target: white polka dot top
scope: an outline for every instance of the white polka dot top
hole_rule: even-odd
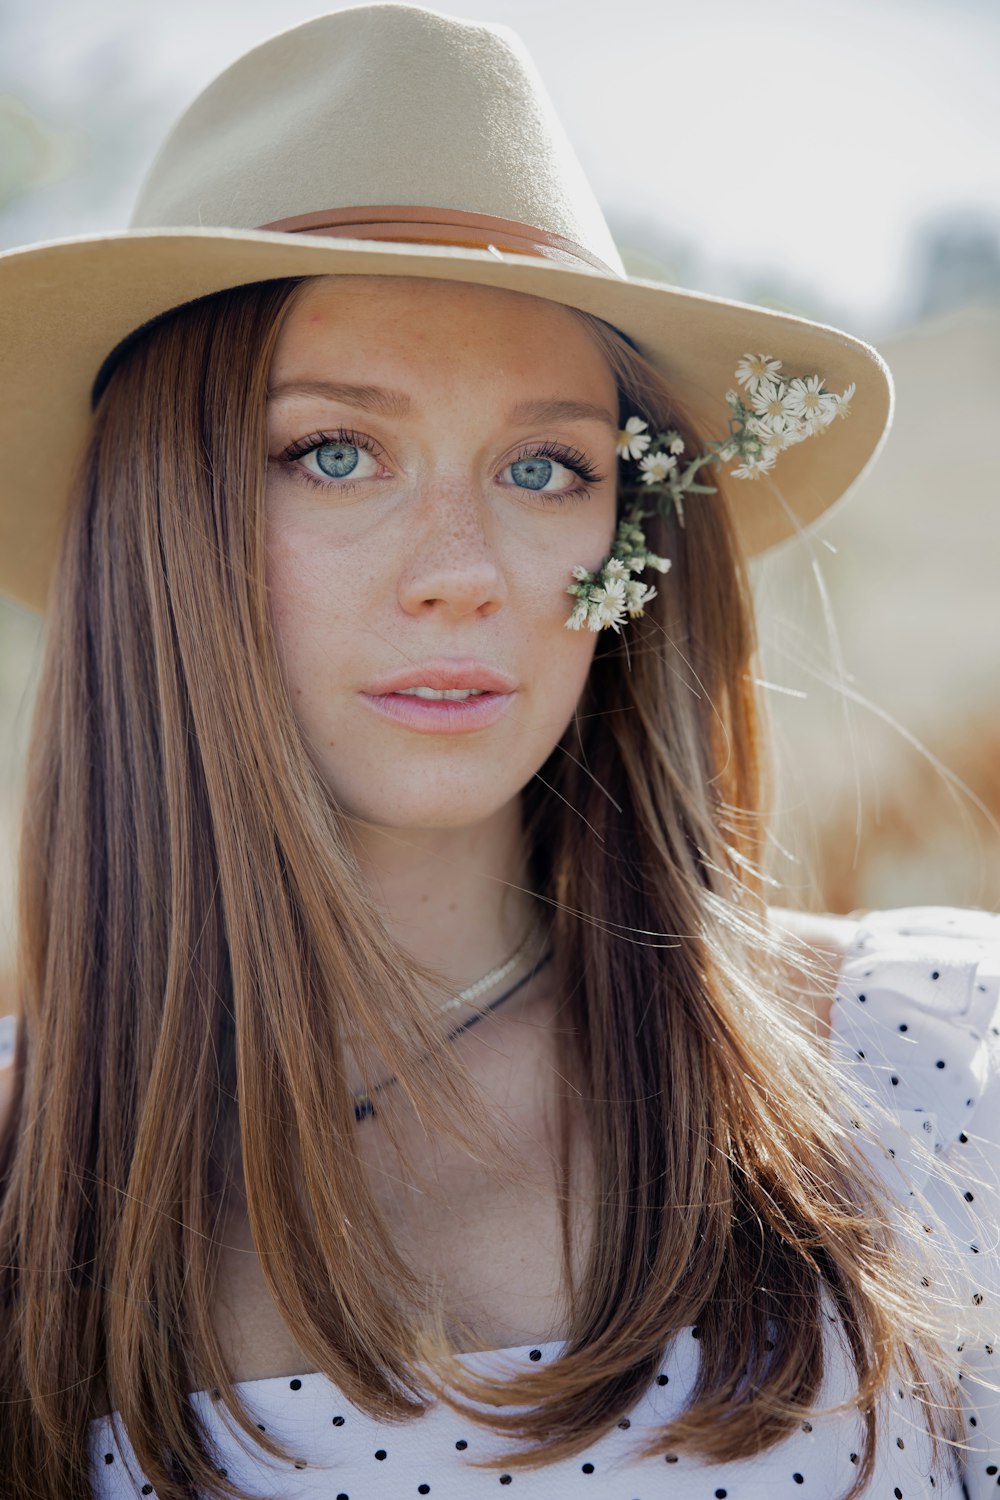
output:
[[[867,1492],[876,1500],[976,1500],[1000,1494],[1000,1397],[978,1384],[977,1373],[1000,1384],[1000,1361],[994,1357],[993,1334],[1000,1343],[1000,1255],[984,1224],[1000,1215],[1000,917],[958,908],[924,907],[871,913],[862,920],[840,971],[832,1019],[833,1047],[843,1048],[899,1119],[880,1155],[889,1191],[905,1196],[928,1178],[917,1165],[906,1166],[907,1142],[920,1138],[963,1172],[960,1189],[927,1187],[936,1214],[958,1233],[967,1295],[979,1314],[977,1341],[962,1347],[965,1450],[933,1466],[919,1411],[902,1381],[885,1393],[875,1479]],[[381,1423],[354,1407],[325,1376],[314,1374],[247,1381],[236,1387],[260,1426],[287,1446],[289,1462],[248,1454],[224,1420],[225,1412],[203,1391],[189,1396],[211,1433],[219,1468],[260,1500],[480,1500],[489,1495],[554,1500],[832,1500],[846,1491],[856,1472],[862,1427],[853,1413],[814,1417],[775,1448],[744,1462],[705,1465],[680,1455],[638,1462],[629,1450],[684,1405],[697,1368],[697,1328],[676,1337],[654,1382],[628,1416],[584,1453],[537,1471],[476,1471],[466,1462],[502,1452],[507,1443],[436,1402],[424,1417],[397,1425]],[[91,1423],[92,1486],[97,1497],[155,1496],[111,1417]],[[828,1307],[824,1332],[829,1354],[820,1404],[831,1405],[852,1395],[851,1366],[839,1340],[837,1316]],[[460,1356],[481,1368],[555,1359],[562,1345],[545,1343]]]

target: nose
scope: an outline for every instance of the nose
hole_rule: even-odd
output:
[[[501,608],[508,597],[507,583],[490,531],[489,520],[480,497],[469,488],[430,495],[420,508],[411,512],[398,588],[399,603],[406,612],[415,615],[434,613],[444,617],[489,616]]]

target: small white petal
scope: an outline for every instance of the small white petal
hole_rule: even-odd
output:
[[[747,353],[736,369],[736,379],[752,393],[756,392],[761,381],[776,377],[781,367],[780,361],[774,360],[771,356],[760,354],[756,355]]]
[[[624,429],[620,430],[618,436],[617,452],[620,458],[639,458],[651,442],[651,435],[644,431],[649,424],[644,420],[635,415],[628,417]]]
[[[739,466],[731,471],[733,477],[744,479],[756,479],[759,475],[763,466],[758,458],[751,456],[747,456],[743,465]]]
[[[640,460],[640,469],[643,473],[647,483],[651,483],[661,481],[666,478],[667,474],[676,469],[677,461],[674,456],[662,453],[648,454]]]

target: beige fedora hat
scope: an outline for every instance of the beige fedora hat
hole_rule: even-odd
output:
[[[146,173],[128,229],[19,246],[0,255],[0,591],[44,611],[73,469],[85,443],[94,405],[124,341],[170,309],[219,290],[271,278],[334,274],[399,275],[463,281],[543,297],[595,315],[617,327],[667,377],[708,440],[725,438],[735,367],[747,352],[768,354],[790,375],[820,374],[831,392],[856,385],[849,418],[782,453],[776,470],[740,487],[737,522],[749,555],[760,553],[816,519],[870,469],[888,433],[894,399],[890,371],[875,349],[841,330],[776,311],[628,276],[605,219],[523,40],[506,25],[468,21],[410,4],[375,3],[323,14],[272,37],[238,58],[198,95],[172,128]],[[663,161],[671,144],[664,127]]]

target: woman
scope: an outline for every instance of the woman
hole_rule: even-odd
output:
[[[32,741],[20,867],[19,1032],[2,1145],[0,1470],[11,1495],[475,1496],[499,1485],[547,1496],[979,1495],[994,1486],[1000,1429],[990,1411],[1000,1084],[991,1029],[999,1006],[1000,932],[987,913],[928,910],[812,920],[766,907],[765,798],[745,558],[830,505],[873,458],[887,426],[892,386],[874,350],[816,325],[628,278],[531,63],[514,34],[408,6],[374,4],[320,17],[264,43],[216,79],[180,120],[151,168],[130,231],[0,256],[7,337],[3,587],[47,612],[47,648]],[[69,412],[69,426],[37,460],[42,397]]]

